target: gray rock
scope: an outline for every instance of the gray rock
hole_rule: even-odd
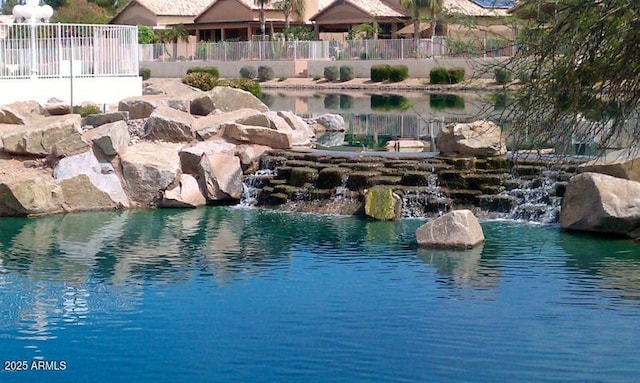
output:
[[[193,130],[194,117],[187,113],[168,107],[161,106],[154,111],[145,123],[145,136],[150,139],[160,140],[170,142],[191,142],[196,138]]]
[[[210,140],[196,143],[190,146],[182,148],[179,153],[182,171],[184,173],[198,176],[199,172],[200,161],[204,155],[221,154],[233,154],[237,145],[233,144],[219,139],[217,140]]]
[[[206,200],[200,189],[198,182],[192,175],[186,174],[181,174],[179,185],[172,189],[166,191],[162,193],[162,198],[160,204],[161,207],[174,208],[193,208],[204,205],[206,204]]]
[[[249,92],[242,90],[229,87],[222,87],[218,86],[208,92],[208,94],[212,101],[215,109],[219,109],[224,112],[228,112],[240,109],[247,108],[254,109],[263,112],[265,112],[269,110],[265,104]]]
[[[491,121],[481,121],[483,120],[470,123],[461,123],[451,124],[443,128],[438,137],[437,142],[438,149],[442,155],[483,156],[494,156],[506,154],[506,143],[505,139],[502,135],[500,127]]]
[[[640,182],[640,166],[639,149],[630,149],[620,150],[608,153],[603,157],[581,164],[578,168],[578,173],[592,172],[610,175],[611,176]]]
[[[105,124],[93,129],[85,131],[82,135],[84,140],[88,142],[92,142],[98,146],[106,156],[111,156],[124,153],[128,146],[131,138],[127,124],[123,119],[115,122]]]
[[[269,146],[278,149],[288,149],[292,147],[292,139],[291,132],[284,132],[268,128],[237,124],[239,123],[229,123],[222,126],[224,136],[239,141]]]
[[[111,210],[128,206],[124,206],[113,200],[112,196],[97,187],[86,174],[81,174],[70,178],[65,179],[59,182],[61,188],[63,193],[63,209],[67,212],[106,210]]]
[[[212,201],[239,200],[242,195],[242,171],[239,158],[231,154],[211,154],[209,155],[204,155],[201,160],[200,165],[199,177],[204,187],[206,199]]]
[[[88,143],[82,139],[80,124],[81,116],[76,114],[70,114],[68,115],[47,117],[30,121],[24,128],[14,130],[13,132],[3,134],[2,138],[5,152],[21,155],[46,156],[55,151],[58,156],[64,156],[73,154],[84,151],[89,147]]]
[[[66,209],[70,211],[108,209],[119,207],[129,207],[130,203],[122,185],[120,178],[115,174],[115,170],[109,162],[100,162],[91,150],[84,153],[66,157],[60,160],[56,166],[53,173],[55,181],[60,184],[65,180],[74,179],[65,183],[64,198]],[[96,190],[103,194],[94,201],[90,201],[90,193]],[[72,196],[73,192],[73,185],[78,185],[78,193],[87,193],[87,195]],[[80,176],[85,176],[86,180]]]
[[[127,121],[129,118],[129,113],[125,111],[119,111],[115,112],[111,112],[99,114],[94,114],[87,116],[82,119],[82,126],[92,126],[96,128],[106,124],[113,123],[119,121]]]
[[[485,238],[481,227],[477,219],[470,210],[454,210],[419,227],[416,231],[416,238],[419,246],[439,248],[472,248],[484,242]]]
[[[159,192],[166,190],[168,186],[174,182],[180,173],[180,160],[178,155],[181,145],[170,143],[160,143],[142,142],[128,148],[128,150],[121,156],[123,177],[128,188],[130,200],[139,204],[146,206],[154,205],[158,200]]]
[[[567,187],[562,203],[560,218],[561,228],[568,230],[594,232],[607,234],[622,235],[634,238],[640,237],[640,183],[602,174],[587,172],[572,177]]]
[[[335,114],[325,114],[315,118],[306,120],[307,124],[313,126],[317,125],[318,127],[314,129],[315,133],[326,131],[345,131],[346,127],[344,119],[341,115]]]
[[[254,109],[243,108],[232,112],[223,112],[216,114],[212,114],[199,118],[194,121],[193,128],[196,131],[196,135],[203,140],[207,140],[220,135],[221,126],[226,123],[236,122],[237,121],[255,115],[260,115],[263,113]]]
[[[20,216],[52,214],[62,212],[63,193],[61,187],[54,182],[53,179],[42,177],[37,177],[30,179],[24,179],[13,181],[6,181],[0,184],[0,216]]]

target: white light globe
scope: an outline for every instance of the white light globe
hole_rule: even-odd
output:
[[[42,11],[41,11],[42,17],[47,23],[52,16],[54,11],[52,7],[48,5],[45,5],[41,7]]]
[[[26,0],[25,4],[29,7],[37,7],[39,4],[39,0]]]
[[[22,5],[17,5],[13,7],[12,12],[12,13],[16,20],[22,19],[27,17],[26,16],[24,10],[25,7]]]

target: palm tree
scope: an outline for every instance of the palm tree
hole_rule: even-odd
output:
[[[414,29],[414,44],[417,50],[420,38],[419,24],[422,17],[424,15],[429,18],[431,23],[432,37],[435,36],[435,32],[437,23],[437,18],[441,12],[443,7],[443,0],[400,0],[400,3],[410,11],[412,18]]]
[[[290,17],[292,13],[297,20],[301,20],[304,15],[306,4],[306,0],[279,0],[274,3],[274,8],[282,10],[285,18],[285,27],[287,30],[290,26]]]
[[[270,1],[268,0],[255,0],[256,4],[260,5],[260,13],[259,17],[260,21],[260,28],[261,36],[263,36],[264,38],[266,27],[265,22],[266,24],[264,6]]]
[[[158,32],[158,38],[159,42],[165,44],[165,51],[169,56],[169,53],[166,49],[166,43],[173,43],[173,57],[175,58],[177,55],[177,42],[182,41],[187,42],[189,37],[189,33],[184,26],[185,25],[180,24],[171,28]]]

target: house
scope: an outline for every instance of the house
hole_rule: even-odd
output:
[[[360,25],[369,23],[373,25],[375,33],[373,38],[396,38],[398,30],[411,21],[405,8],[396,1],[372,0],[335,0],[310,18],[310,21],[314,23],[316,35],[320,36],[327,33],[336,34],[346,34],[352,29]]]
[[[246,41],[260,38],[261,30],[260,13],[264,11],[266,34],[282,32],[285,26],[285,19],[284,12],[277,7],[277,1],[270,1],[261,5],[257,0],[216,0],[196,17],[192,25],[186,25],[187,30],[193,31],[200,41],[210,41],[235,40]],[[306,0],[304,15],[301,20],[294,20],[292,15],[291,26],[305,26],[310,27],[309,18],[328,4],[328,0]]]
[[[145,25],[157,29],[163,29],[174,25],[185,24],[192,24],[196,16],[209,6],[213,0],[191,0],[187,1],[171,0],[132,0],[129,4],[113,17],[109,24],[134,25]]]

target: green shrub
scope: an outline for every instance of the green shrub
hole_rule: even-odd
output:
[[[372,95],[370,99],[370,106],[372,110],[377,111],[385,111],[398,110],[403,111],[408,109],[412,105],[406,97],[399,95],[391,95]]]
[[[248,79],[255,79],[257,76],[257,71],[256,67],[252,66],[242,66],[239,72],[241,77],[241,78]]]
[[[323,75],[324,73],[324,78],[328,80],[329,81],[335,81],[339,79],[339,68],[336,66],[328,66],[324,68]]]
[[[321,79],[322,79],[322,77],[318,75],[317,75],[313,77],[313,81],[317,81]]]
[[[262,100],[263,96],[260,85],[257,81],[249,79],[239,78],[234,79],[222,79],[214,80],[213,86],[226,86],[247,91],[254,95],[256,97]]]
[[[95,105],[87,105],[85,106],[74,106],[73,109],[73,113],[78,114],[79,114],[83,117],[94,114],[99,114],[103,112]]]
[[[268,66],[259,66],[257,72],[257,77],[258,81],[263,82],[273,80],[274,76],[274,71],[272,67]]]
[[[387,64],[379,64],[377,65],[373,65],[370,69],[370,77],[373,82],[379,82],[384,81],[389,79],[391,68],[391,66]]]
[[[196,72],[198,71],[189,73],[183,77],[182,82],[187,85],[206,91],[213,89],[216,79],[210,74],[206,72]]]
[[[339,71],[340,82],[341,81],[346,81],[353,80],[355,76],[354,75],[354,70],[352,66],[348,66],[344,65],[346,66],[340,66]]]
[[[465,69],[460,67],[455,67],[457,68],[452,68],[448,70],[450,84],[456,84],[461,82],[464,81],[465,77]]]
[[[402,81],[408,78],[409,74],[408,73],[408,67],[405,65],[394,65],[393,67],[392,65],[389,75],[389,81],[392,82],[397,82]]]
[[[499,67],[495,69],[495,79],[498,84],[503,85],[507,84],[507,83],[511,82],[512,78],[512,73],[508,69],[500,67]]]
[[[148,80],[151,76],[151,70],[148,68],[140,68],[139,71],[139,76],[142,77],[143,80]]]
[[[206,73],[210,75],[210,76],[214,78],[218,78],[219,76],[219,72],[217,67],[192,67],[187,70],[187,74],[194,73]]]
[[[430,83],[433,84],[448,84],[449,82],[449,73],[446,68],[442,67],[435,67],[431,69],[430,74]]]
[[[284,77],[280,77],[278,80],[278,82],[281,82],[286,80],[287,78],[283,76]]]

